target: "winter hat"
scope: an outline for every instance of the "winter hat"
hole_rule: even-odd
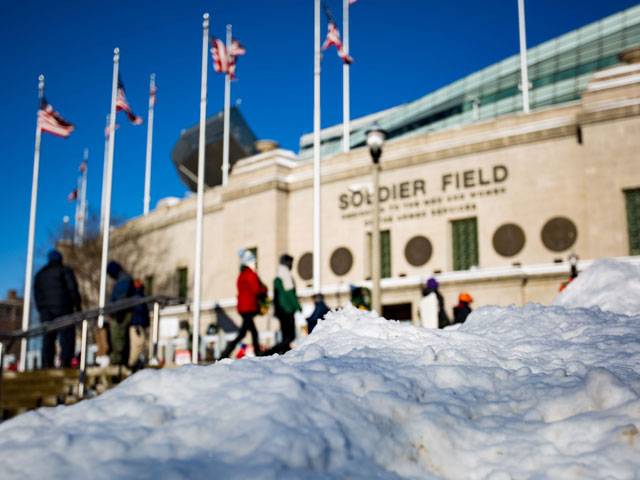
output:
[[[250,250],[244,249],[240,249],[242,250],[239,250],[238,254],[240,261],[241,266],[249,266],[255,264],[256,259],[254,254]]]
[[[429,278],[426,283],[426,288],[428,289],[435,290],[437,289],[439,285],[438,281],[435,278],[431,277],[433,278]]]
[[[293,257],[287,254],[282,254],[284,255],[281,255],[279,263],[288,267],[291,268],[291,267],[293,263]]]
[[[107,265],[107,272],[110,277],[114,279],[116,279],[120,272],[123,270],[121,265],[117,262],[112,260]]]
[[[473,299],[470,294],[466,293],[462,292],[464,293],[460,293],[458,298],[459,302],[473,303]]]
[[[55,249],[51,249],[48,253],[47,257],[49,262],[52,263],[61,263],[63,259],[63,257],[61,253],[57,250]]]

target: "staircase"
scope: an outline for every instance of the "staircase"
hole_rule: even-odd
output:
[[[0,383],[0,421],[5,420],[21,413],[41,407],[74,404],[79,400],[78,395],[79,370],[73,369],[46,369],[23,372],[2,372],[2,379]],[[110,366],[105,368],[97,367],[88,367],[86,375],[86,384],[89,391],[99,394],[112,387],[130,375],[130,371],[125,367]]]

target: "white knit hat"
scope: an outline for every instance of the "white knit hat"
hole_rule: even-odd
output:
[[[240,259],[240,263],[242,266],[255,264],[256,259],[254,254],[249,250],[245,249],[241,249],[238,253],[239,259]]]

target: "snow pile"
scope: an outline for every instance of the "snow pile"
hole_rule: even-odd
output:
[[[572,282],[568,286],[556,299],[554,304],[569,307],[598,307],[603,310],[629,315],[635,315],[640,314],[640,265],[625,263],[609,259],[603,259],[595,262]]]
[[[331,314],[299,348],[282,357],[254,358],[224,362],[211,366],[140,372],[115,389],[79,405],[34,411],[0,425],[0,477],[6,478],[223,478],[227,479],[326,478],[450,478],[455,479],[564,478],[637,478],[640,465],[640,318],[592,309],[531,305],[521,308],[483,308],[473,313],[462,327],[454,331],[419,329],[351,309]]]

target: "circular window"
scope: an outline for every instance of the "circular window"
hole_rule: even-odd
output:
[[[501,226],[496,230],[493,236],[493,247],[498,254],[505,257],[511,257],[519,253],[523,248],[525,244],[525,234],[522,228],[515,224],[509,223]]]
[[[415,236],[408,241],[405,248],[405,256],[408,262],[413,266],[421,266],[427,263],[430,259],[433,252],[432,245],[428,238],[421,236]]]
[[[568,249],[573,246],[577,238],[577,229],[575,225],[570,219],[563,217],[555,217],[546,222],[542,230],[541,235],[542,241],[546,248],[555,252],[560,252]]]
[[[298,261],[297,268],[299,276],[304,280],[310,280],[313,275],[313,256],[311,252],[307,252],[302,255]]]
[[[352,267],[353,263],[353,258],[352,254],[349,249],[344,247],[340,247],[335,250],[332,254],[330,260],[330,265],[332,272],[338,276],[344,275],[349,272]]]

